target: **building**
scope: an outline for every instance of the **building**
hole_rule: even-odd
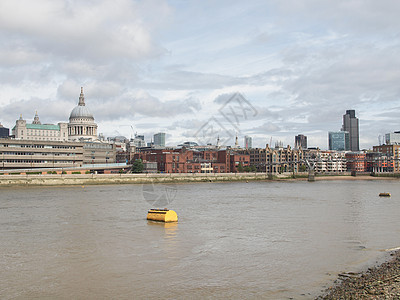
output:
[[[295,137],[295,149],[299,149],[301,147],[303,149],[307,149],[307,136],[305,136],[301,134],[300,134],[296,136]]]
[[[349,150],[349,133],[346,131],[340,131],[336,132],[329,132],[328,134],[329,146],[329,150],[340,151],[345,151]]]
[[[21,114],[20,119],[16,121],[16,125],[12,129],[12,133],[16,139],[24,140],[41,141],[68,141],[68,123],[58,123],[57,125],[49,124],[41,124],[37,111],[31,124],[27,124],[26,120],[23,119]]]
[[[9,128],[5,128],[0,122],[0,138],[8,138],[9,136]]]
[[[347,165],[346,161],[345,152],[333,151],[319,151],[315,160],[315,171],[318,173],[339,173],[346,172],[347,170]]]
[[[108,164],[116,162],[116,145],[107,142],[95,141],[88,141],[83,144],[83,164]]]
[[[130,143],[132,147],[139,148],[147,147],[147,143],[145,142],[144,137],[143,135],[135,135],[135,138],[131,139]]]
[[[400,172],[400,166],[399,162],[400,158],[399,154],[400,150],[400,145],[382,145],[378,146],[373,146],[373,152],[381,153],[382,154],[386,157],[387,157],[387,171],[390,172],[396,172],[396,173]]]
[[[94,117],[86,106],[85,101],[83,90],[82,86],[78,104],[71,112],[70,114],[68,126],[68,135],[70,141],[92,141],[97,139],[97,125],[94,121]]]
[[[154,137],[154,147],[159,148],[165,148],[165,135],[167,134],[159,132],[161,133],[159,133],[155,134]]]
[[[46,168],[66,168],[81,167],[83,164],[83,144],[75,142],[57,141],[21,140],[12,139],[0,139],[0,167],[3,169],[23,169]]]
[[[246,136],[244,138],[244,147],[245,149],[249,149],[252,148],[252,137]]]
[[[238,172],[240,166],[245,167],[249,166],[249,155],[240,154],[230,150],[223,150],[219,151],[215,150],[204,150],[200,151],[196,150],[189,150],[185,148],[179,149],[146,149],[139,153],[135,153],[132,160],[141,159],[144,164],[150,162],[156,162],[158,172],[165,173],[221,173]]]
[[[258,172],[277,173],[290,172],[294,172],[296,173],[300,171],[300,166],[305,164],[304,160],[303,151],[302,149],[293,149],[289,146],[285,148],[277,144],[275,148],[270,148],[268,144],[265,148],[254,148],[245,150],[241,150],[240,153],[244,154],[248,154],[250,159],[250,165],[255,166]]]
[[[352,172],[365,172],[367,171],[366,154],[367,153],[359,152],[348,152],[344,155],[346,156],[347,167],[347,171]]]
[[[385,144],[388,145],[400,145],[400,131],[397,131],[393,133],[389,133],[385,134]]]
[[[355,117],[355,110],[346,110],[346,114],[344,115],[343,116],[343,122],[342,131],[345,131],[349,133],[349,149],[347,150],[354,151],[359,151],[359,122],[358,118]]]

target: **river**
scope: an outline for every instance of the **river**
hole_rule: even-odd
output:
[[[334,282],[339,272],[358,271],[386,257],[384,249],[400,247],[400,186],[398,181],[392,180],[366,181],[270,182],[201,183],[170,185],[131,185],[0,188],[0,299],[7,299],[202,299],[207,298],[218,299],[311,299]],[[176,224],[155,223],[146,220],[147,209],[153,208],[153,199],[167,193],[168,208],[177,212],[180,221]],[[378,198],[379,192],[392,192],[391,198]]]

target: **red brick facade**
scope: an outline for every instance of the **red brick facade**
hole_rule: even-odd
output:
[[[157,162],[157,168],[159,172],[164,173],[222,173],[237,172],[240,163],[243,167],[249,166],[250,156],[243,154],[238,154],[230,150],[215,151],[211,150],[201,151],[197,151],[181,149],[169,150],[164,149],[158,150],[150,149],[149,151],[134,154],[133,160],[140,159],[145,162]]]

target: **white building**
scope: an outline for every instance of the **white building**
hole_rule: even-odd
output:
[[[326,173],[324,172],[333,173],[337,173],[346,172],[347,170],[346,158],[345,157],[345,152],[341,151],[320,151],[317,158],[315,166],[315,171],[319,173]]]
[[[68,141],[68,123],[58,123],[57,125],[49,124],[41,124],[37,113],[36,111],[33,123],[29,124],[20,116],[19,120],[16,121],[16,124],[12,130],[12,133],[15,137],[15,139],[25,140],[48,141]]]
[[[400,133],[398,130],[397,132],[391,133],[389,133],[385,134],[385,141],[386,145],[400,145]]]

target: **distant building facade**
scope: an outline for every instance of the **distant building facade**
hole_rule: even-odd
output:
[[[383,154],[383,156],[387,158],[387,171],[389,172],[393,172],[397,173],[400,172],[400,161],[399,163],[400,157],[400,145],[382,145],[378,146],[373,146],[373,152],[375,152]]]
[[[63,141],[23,140],[11,139],[0,139],[0,168],[5,169],[23,169],[46,168],[57,168],[80,167],[83,165],[83,144],[71,142]]]
[[[20,116],[19,120],[16,121],[16,125],[12,128],[12,133],[16,139],[24,140],[45,141],[68,141],[68,123],[58,123],[57,125],[49,124],[41,124],[38,115],[36,111],[33,122],[29,124]]]
[[[153,136],[154,138],[154,147],[159,148],[165,148],[165,138],[166,134],[161,132],[159,133],[158,133]]]
[[[346,131],[339,131],[337,132],[329,132],[328,134],[329,146],[329,150],[340,151],[345,151],[350,150],[349,143],[349,133]]]
[[[300,134],[296,136],[295,137],[295,149],[297,149],[301,147],[303,149],[307,149],[307,136]]]
[[[239,172],[240,166],[245,167],[249,166],[249,156],[229,150],[222,150],[218,151],[214,150],[206,150],[202,151],[183,149],[149,149],[143,150],[139,153],[135,153],[132,160],[141,159],[144,164],[151,162],[157,163],[157,171],[163,173],[222,173]]]
[[[247,149],[241,150],[240,153],[244,154],[248,154],[250,158],[250,165],[255,166],[258,172],[276,173],[291,172],[299,173],[300,166],[305,164],[304,160],[303,151],[302,149],[292,149],[289,145],[285,148],[278,145],[274,148],[270,148],[268,144],[265,148],[257,148]]]
[[[385,141],[386,145],[400,145],[400,131],[397,131],[393,133],[389,133],[385,134]]]
[[[345,115],[343,115],[343,122],[342,131],[348,132],[349,134],[349,150],[352,151],[359,151],[359,122],[358,118],[355,117],[355,110],[347,110]]]
[[[249,149],[252,148],[252,137],[248,136],[245,136],[244,139],[244,147],[245,149]]]
[[[9,136],[9,128],[5,128],[0,122],[0,138],[8,138]]]

